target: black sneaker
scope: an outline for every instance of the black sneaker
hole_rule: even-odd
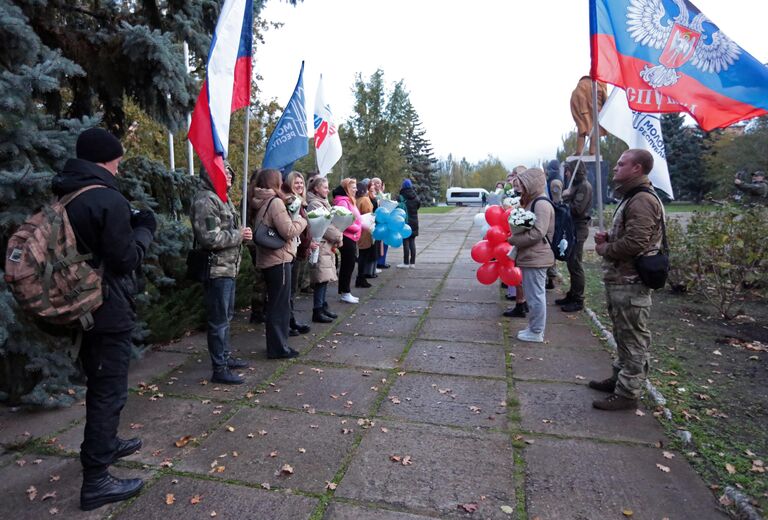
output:
[[[546,290],[551,290],[555,288],[554,280],[548,277],[545,287]]]
[[[268,359],[288,359],[300,356],[299,352],[291,348],[289,348],[282,353],[274,354],[267,354]]]
[[[113,460],[113,463],[119,459],[126,457],[138,451],[142,447],[142,443],[141,439],[137,438],[127,439],[123,439],[117,438],[118,444]]]
[[[383,269],[389,269],[391,267],[390,264],[380,264],[376,266],[378,267],[376,268]]]
[[[318,323],[333,323],[334,319],[326,315],[321,308],[313,310],[312,321]]]
[[[232,369],[237,369],[244,368],[248,367],[248,363],[244,360],[237,358],[228,357],[227,360],[227,368]]]
[[[580,311],[584,309],[583,303],[574,301],[571,302],[566,304],[560,307],[563,312],[576,312]]]
[[[524,304],[517,304],[514,308],[510,308],[503,312],[503,316],[508,317],[522,317],[522,318],[526,317],[526,312],[524,309]]]
[[[211,378],[211,382],[214,383],[232,385],[236,385],[244,383],[244,379],[241,377],[231,372],[229,368],[223,367],[218,369],[214,370],[213,374]]]
[[[311,329],[310,325],[302,323],[296,322],[295,320],[291,320],[290,325],[290,329],[297,331],[299,334],[303,334],[310,333]]]
[[[571,303],[573,300],[570,294],[566,294],[566,296],[562,298],[557,299],[553,302],[557,305],[565,305]]]
[[[331,312],[328,306],[327,302],[325,303],[324,303],[322,312],[327,316],[333,319],[334,319],[338,318],[338,314]]]
[[[357,288],[368,288],[372,287],[372,285],[364,279],[362,280],[357,280],[355,284],[356,289]]]
[[[84,511],[89,511],[98,508],[107,504],[126,500],[138,494],[142,489],[144,482],[140,479],[119,479],[114,477],[105,471],[103,474],[97,477],[84,477],[80,498],[80,508]]]

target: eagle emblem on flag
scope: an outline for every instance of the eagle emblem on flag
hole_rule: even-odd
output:
[[[691,20],[689,10],[684,0],[672,0],[678,8],[679,14],[675,17],[667,16],[666,6],[670,4],[662,0],[631,0],[627,8],[627,29],[629,34],[636,43],[658,49],[664,49],[659,58],[659,65],[651,66],[646,65],[640,73],[641,78],[652,88],[666,87],[676,84],[681,76],[675,70],[689,62],[703,72],[717,74],[728,69],[739,57],[741,48],[721,31],[702,13],[697,11]],[[716,30],[708,33],[703,26],[707,23]]]

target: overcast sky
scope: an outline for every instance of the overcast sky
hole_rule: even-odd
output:
[[[283,28],[267,31],[265,44],[257,49],[254,67],[262,76],[263,99],[276,98],[281,105],[286,105],[297,79],[302,59],[305,63],[304,83],[310,119],[319,75],[323,73],[324,91],[338,124],[345,121],[352,111],[354,77],[359,72],[367,79],[378,68],[383,69],[389,87],[402,78],[438,158],[450,154],[476,163],[490,155],[500,158],[509,168],[520,163],[530,165],[553,158],[564,134],[576,128],[569,111],[570,94],[580,77],[590,72],[588,6],[587,0],[476,0],[472,2],[453,0],[305,0],[295,7],[279,0],[269,0],[262,14],[266,20],[284,23]],[[768,60],[768,0],[697,0],[693,3],[744,49],[765,64]]]

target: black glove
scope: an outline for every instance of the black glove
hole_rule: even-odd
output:
[[[142,227],[148,229],[153,236],[154,236],[157,226],[155,215],[151,210],[131,210],[131,226],[134,228]]]

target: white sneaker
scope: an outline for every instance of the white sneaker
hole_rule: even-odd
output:
[[[409,268],[409,265],[404,263],[401,263],[396,265],[397,268],[404,269]]]
[[[350,293],[342,293],[339,300],[346,303],[355,304],[359,303],[359,298],[358,298],[354,296]]]
[[[379,268],[375,269],[375,274],[379,274],[383,272],[383,270],[381,269],[377,269]]]
[[[415,267],[415,264],[410,264],[409,266],[411,269],[415,269],[416,265]]]
[[[533,332],[528,329],[525,329],[518,332],[517,337],[518,340],[526,342],[532,342],[541,343],[544,341],[544,337],[543,333],[537,333],[539,334]]]

